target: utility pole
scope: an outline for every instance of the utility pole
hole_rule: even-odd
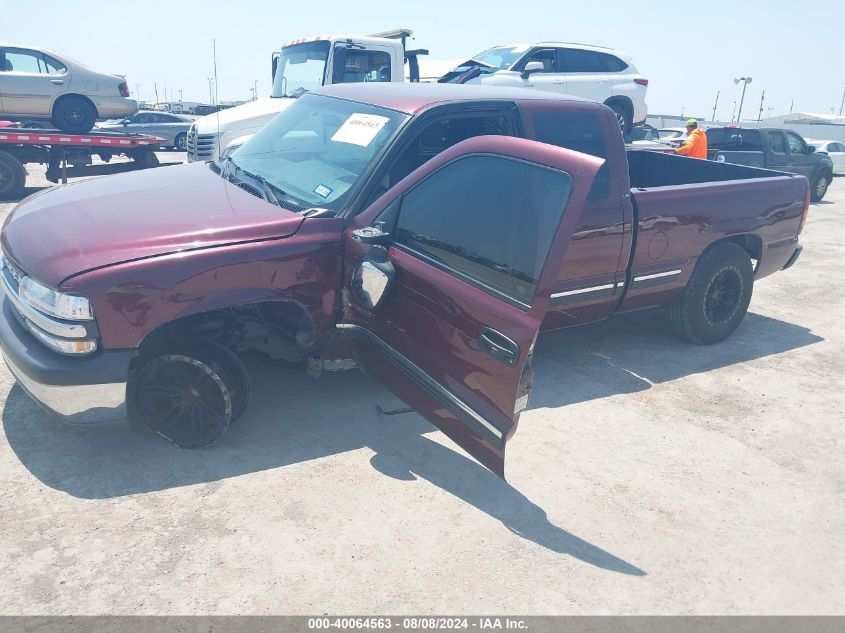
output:
[[[136,100],[139,100],[140,102],[140,85],[142,84],[136,83],[135,82],[136,92]]]
[[[207,79],[209,87],[209,103],[210,105],[214,105],[213,94],[213,78],[211,77],[207,77]]]
[[[759,123],[761,122],[762,114],[764,106],[765,94],[765,90],[763,90],[761,96],[760,108],[759,109],[757,122]]]
[[[718,90],[717,93],[713,109],[713,113],[711,119],[711,121],[715,122],[716,120],[716,112],[718,104],[720,93]]]
[[[181,89],[179,89],[179,100],[181,104],[183,100],[182,93],[183,95],[183,90]]]
[[[685,106],[682,106],[681,112],[680,116],[682,120],[684,118]]]
[[[789,114],[792,114],[793,110],[794,102],[794,97],[791,101],[790,110],[789,109]]]
[[[735,118],[736,113],[736,109],[737,103],[735,99],[733,102],[733,110],[731,119],[731,123],[733,123]]]
[[[256,100],[257,98],[257,80],[254,80],[253,95],[253,100]]]
[[[154,82],[154,89],[156,100],[156,104],[157,106],[159,102],[159,98],[157,88],[157,83]]]
[[[733,83],[737,84],[743,81],[743,88],[739,106],[739,111],[737,117],[737,123],[741,123],[741,116],[744,100],[745,93],[748,84],[752,82],[752,77],[742,77],[740,78],[735,78]]]
[[[845,108],[845,88],[843,91],[843,95],[839,111],[839,115],[842,116],[843,114],[843,108]]]

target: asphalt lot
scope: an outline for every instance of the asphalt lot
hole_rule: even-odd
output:
[[[255,387],[251,408],[219,445],[205,451],[183,452],[148,434],[133,434],[121,426],[81,431],[61,425],[30,401],[3,367],[0,371],[0,614],[320,614],[490,613],[535,614],[845,614],[845,441],[845,331],[843,324],[845,178],[838,178],[824,203],[813,205],[802,239],[805,251],[795,267],[757,284],[747,319],[731,339],[713,347],[694,347],[668,336],[655,314],[639,314],[544,336],[538,346],[534,397],[508,450],[508,484],[486,471],[416,414],[379,417],[374,405],[396,406],[396,398],[358,372],[330,374],[317,381],[262,360],[249,359]],[[31,192],[44,185],[43,170],[30,168]],[[0,204],[2,218],[15,205]]]

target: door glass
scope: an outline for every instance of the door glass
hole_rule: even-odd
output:
[[[565,62],[564,72],[573,73],[599,73],[604,71],[604,65],[598,53],[592,51],[577,49],[566,49],[564,54]]]
[[[560,72],[557,66],[557,57],[555,49],[538,49],[529,56],[518,65],[514,70],[523,70],[528,62],[538,61],[543,64],[543,73],[551,73]]]
[[[795,154],[807,154],[806,145],[803,140],[798,136],[792,133],[787,132],[786,134],[789,147],[790,153]]]
[[[48,74],[54,75],[61,74],[65,73],[67,69],[65,65],[57,60],[51,57],[44,55],[44,59],[47,67]]]
[[[598,53],[605,71],[612,72],[620,72],[625,70],[629,67],[627,63],[615,56],[608,54]]]
[[[433,174],[405,195],[394,232],[394,243],[424,256],[429,262],[462,279],[474,282],[484,290],[528,306],[533,300],[539,278],[573,187],[572,178],[566,173],[511,158],[485,155],[465,157],[449,164]],[[467,183],[485,183],[481,188]]]
[[[384,51],[350,49],[342,46],[336,46],[334,54],[338,55],[338,51],[343,51],[343,68],[336,68],[333,79],[334,83],[385,82],[391,82],[391,63],[390,54]]]
[[[772,153],[786,154],[786,147],[784,139],[782,134],[778,132],[769,132],[770,146]]]
[[[6,49],[4,68],[7,72],[13,72],[39,74],[47,72],[46,67],[39,53],[22,49]]]
[[[482,135],[494,135],[513,136],[515,132],[513,118],[509,114],[492,112],[483,115],[442,118],[430,123],[414,136],[410,142],[392,162],[387,172],[367,198],[363,208],[367,207],[390,188],[416,169],[441,152],[463,140]]]

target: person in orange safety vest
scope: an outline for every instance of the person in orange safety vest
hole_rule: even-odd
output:
[[[707,139],[704,131],[698,128],[696,119],[689,119],[686,123],[686,127],[688,136],[686,142],[680,147],[675,150],[675,154],[685,155],[694,158],[707,159]]]

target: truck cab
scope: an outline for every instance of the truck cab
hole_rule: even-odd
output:
[[[190,128],[187,141],[188,162],[215,160],[227,148],[241,145],[298,97],[313,89],[326,85],[365,82],[405,82],[405,60],[410,64],[412,82],[415,76],[416,56],[426,51],[406,51],[405,44],[413,32],[407,28],[366,36],[330,35],[293,40],[272,56],[272,69],[273,89],[270,95],[228,110],[215,113],[199,119]]]

